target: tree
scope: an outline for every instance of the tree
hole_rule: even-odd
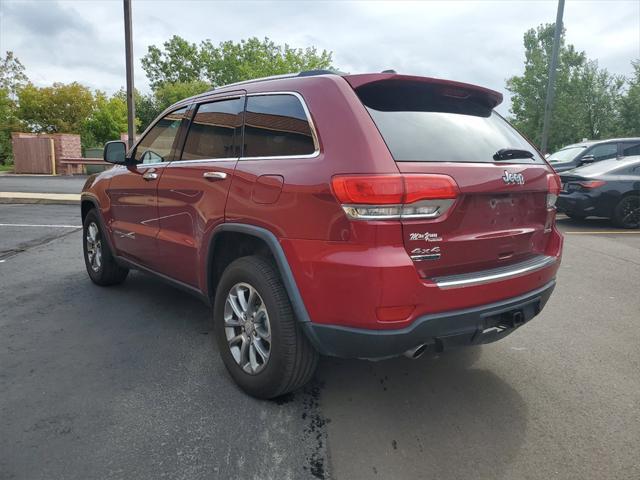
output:
[[[90,89],[78,83],[74,82],[69,84],[55,83],[50,87],[40,88],[30,84],[21,89],[18,94],[18,116],[25,127],[33,132],[56,133],[80,133],[83,129],[84,123],[94,110],[94,98]]]
[[[210,84],[201,80],[192,80],[194,81],[165,84],[158,88],[155,92],[156,105],[159,113],[171,105],[186,98],[211,90],[212,88]]]
[[[137,89],[134,93],[136,110],[137,130],[139,134],[144,131],[158,115],[161,111],[157,105],[156,99],[154,93],[142,94]]]
[[[11,97],[9,89],[5,88],[0,88],[0,163],[3,164],[9,163],[12,157],[11,132],[18,129],[18,120],[15,114],[16,112],[16,106],[14,101]]]
[[[209,40],[202,41],[199,46],[194,43],[190,43],[178,36],[174,36],[163,44],[163,49],[151,45],[142,60],[143,67],[154,91],[163,85],[181,82],[187,83],[207,80],[213,87],[264,76],[288,73],[304,70],[331,69],[332,53],[325,50],[319,51],[314,47],[304,49],[293,48],[288,45],[277,45],[267,38],[260,40],[254,37],[239,42],[225,41],[216,46]]]
[[[175,35],[163,44],[164,48],[163,50],[153,45],[148,47],[148,52],[142,59],[142,65],[150,82],[150,85],[153,90],[166,83],[186,82],[202,79],[201,53],[197,45],[189,42],[179,36]]]
[[[11,51],[7,51],[4,58],[0,60],[0,163],[4,164],[10,161],[12,157],[11,132],[19,129],[19,123],[16,115],[17,105],[16,100],[18,91],[28,83],[28,78],[24,72],[25,68],[19,60]]]
[[[7,51],[4,59],[0,60],[0,89],[6,90],[12,99],[15,99],[18,91],[28,83],[28,78],[24,72],[25,68],[18,58],[14,56],[13,51]]]
[[[201,63],[205,78],[210,81],[212,85],[217,86],[260,77],[297,72],[306,70],[331,69],[332,53],[322,50],[319,54],[315,47],[310,47],[305,49],[293,48],[286,44],[282,46],[278,45],[266,38],[263,40],[253,37],[236,43],[232,41],[221,42],[216,48],[209,39],[201,43]]]
[[[546,24],[527,31],[524,35],[525,57],[525,68],[522,76],[515,76],[508,79],[506,87],[512,94],[511,119],[516,127],[535,143],[541,140],[549,65],[552,49],[555,24]],[[575,82],[586,60],[584,52],[577,52],[572,45],[565,45],[563,31],[562,33],[558,61],[558,68],[555,86],[555,96],[549,140],[550,151],[577,140],[575,130],[572,126],[575,120],[570,117],[576,108],[575,98],[578,88]]]
[[[82,142],[84,146],[94,146],[103,144],[108,141],[120,138],[120,134],[127,131],[128,125],[127,121],[128,115],[126,99],[126,93],[122,90],[109,97],[101,91],[96,91],[94,101],[94,108],[92,112],[84,122],[82,132]]]
[[[640,136],[640,58],[632,63],[634,70],[633,76],[628,79],[628,89],[620,101],[620,119],[619,134],[623,136]]]
[[[621,93],[625,80],[622,76],[612,75],[605,69],[599,69],[597,61],[588,61],[583,67],[577,80],[577,89],[578,111],[581,112],[580,118],[582,122],[580,134],[584,133],[584,138],[599,139],[615,136],[619,127],[619,115],[618,108],[620,101]]]

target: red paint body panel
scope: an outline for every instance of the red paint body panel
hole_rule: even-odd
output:
[[[208,246],[205,242],[205,234],[212,231],[216,226],[224,222],[227,194],[231,184],[237,160],[229,160],[192,163],[172,162],[166,167],[158,185],[158,208],[159,230],[157,238],[157,247],[159,254],[158,271],[189,285],[200,288],[204,288],[201,278],[201,272]],[[208,172],[219,172],[227,174],[227,178],[220,180],[207,180],[203,175]]]

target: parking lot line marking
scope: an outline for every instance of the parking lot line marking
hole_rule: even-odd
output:
[[[640,234],[640,230],[636,231],[567,231],[563,233],[570,234]]]
[[[0,223],[0,226],[9,227],[29,227],[52,228],[83,228],[79,225],[67,225],[45,224],[12,224]]]

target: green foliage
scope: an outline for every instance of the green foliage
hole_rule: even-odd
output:
[[[159,114],[162,110],[158,107],[154,94],[142,94],[136,90],[134,96],[135,100],[136,118],[138,123],[137,127],[139,132],[143,132]]]
[[[169,40],[163,43],[163,50],[153,45],[148,47],[148,52],[142,59],[142,65],[149,79],[151,87],[155,90],[161,85],[166,83],[187,82],[200,79],[202,70],[200,50],[196,44],[191,44],[179,36],[175,35]]]
[[[564,31],[562,32],[548,145],[550,152],[585,138],[598,139],[619,135],[624,130],[621,126],[621,111],[625,111],[628,102],[623,96],[625,78],[611,74],[605,69],[599,67],[597,61],[588,60],[585,53],[576,51],[575,46],[565,44]],[[524,73],[520,76],[514,76],[507,80],[506,87],[512,94],[511,119],[515,126],[536,143],[541,141],[546,93],[555,25],[550,23],[527,31],[524,36],[525,58]]]
[[[640,59],[633,62],[634,73],[632,77],[628,79],[629,88],[621,100],[620,105],[620,123],[619,134],[626,136],[640,136]]]
[[[7,51],[4,59],[0,60],[0,89],[5,90],[14,100],[18,91],[28,83],[28,78],[24,72],[25,68],[17,57],[15,57],[12,51]]]
[[[4,58],[0,60],[0,164],[10,163],[12,159],[11,131],[17,130],[19,126],[19,122],[16,115],[17,105],[16,100],[18,91],[28,83],[28,78],[24,72],[25,68],[19,60],[11,51],[7,51]]]
[[[178,36],[174,36],[164,44],[162,49],[151,45],[142,60],[143,67],[154,91],[163,85],[175,83],[187,83],[207,80],[213,87],[259,77],[288,73],[304,70],[323,69],[331,69],[332,53],[324,50],[320,52],[314,47],[304,49],[293,48],[288,45],[277,45],[266,37],[263,41],[253,37],[239,42],[225,41],[216,46],[209,40],[201,42],[199,46],[194,43],[190,43]]]
[[[18,92],[18,115],[24,127],[32,132],[55,133],[78,133],[82,131],[84,123],[94,110],[95,102],[91,90],[76,82],[68,84],[55,83],[50,87],[39,88],[30,83]]]
[[[175,103],[186,98],[211,90],[212,88],[210,84],[204,81],[198,80],[193,80],[188,82],[170,83],[164,84],[155,90],[155,94],[156,106],[160,112]]]
[[[127,121],[128,117],[126,98],[126,92],[122,90],[110,97],[100,91],[96,91],[94,101],[94,108],[90,115],[84,122],[82,129],[82,142],[85,147],[101,145],[108,141],[120,138],[120,134],[127,131],[128,125]]]
[[[11,131],[16,130],[18,126],[18,120],[16,116],[16,106],[15,101],[11,98],[9,89],[5,88],[0,88],[0,164],[10,163],[12,157],[11,138]]]
[[[186,82],[167,83],[161,85],[152,93],[143,95],[136,91],[135,94],[136,112],[138,132],[144,131],[160,113],[173,104],[186,98],[208,91],[212,89],[209,83],[199,80],[193,80]]]

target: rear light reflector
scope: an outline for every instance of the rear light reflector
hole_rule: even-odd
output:
[[[407,318],[412,314],[415,308],[415,305],[409,305],[405,306],[378,307],[376,307],[376,315],[379,321],[385,322],[389,322],[405,320]]]
[[[443,214],[453,203],[457,197],[459,192],[458,186],[452,178],[446,175],[434,174],[390,174],[386,175],[361,175],[335,176],[332,180],[332,188],[335,196],[342,205],[344,210],[350,218],[365,220],[376,219],[380,220],[404,218],[434,218]]]

